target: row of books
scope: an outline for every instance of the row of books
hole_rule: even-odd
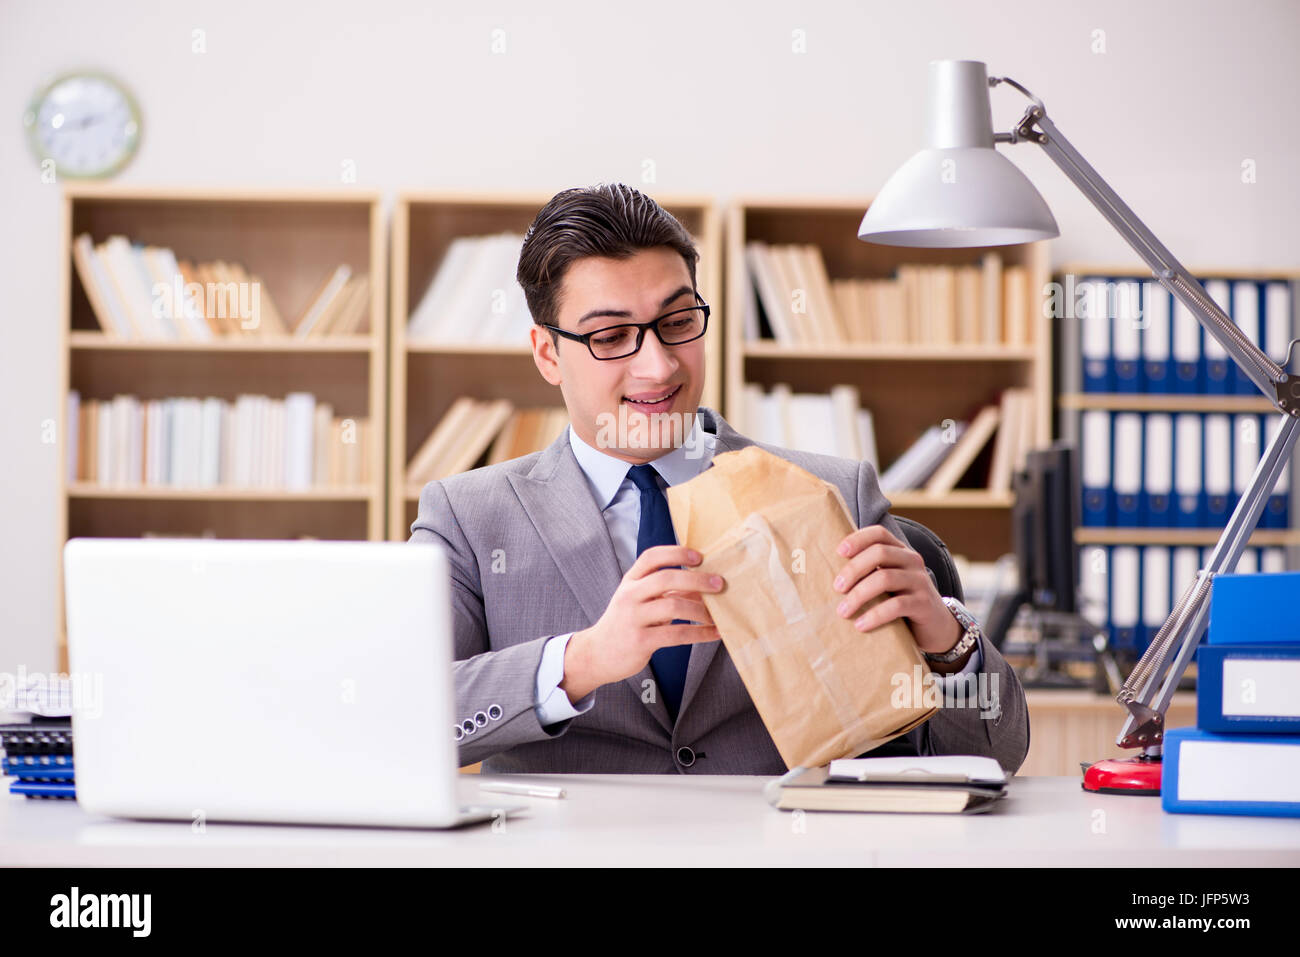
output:
[[[1281,424],[1281,415],[1206,413],[1154,413],[1089,410],[1080,413],[1082,525],[1100,527],[1223,527],[1245,491],[1267,445]],[[1290,526],[1291,469],[1288,461],[1272,490],[1258,524],[1263,529],[1284,529]]]
[[[1217,576],[1212,586],[1208,632],[1197,652],[1197,726],[1169,729],[1164,735],[1161,792],[1165,812],[1300,817],[1300,700],[1295,689],[1300,678],[1300,621],[1294,614],[1294,597],[1300,590],[1300,572]]]
[[[374,439],[369,417],[337,417],[330,403],[319,402],[312,393],[293,392],[278,400],[264,395],[239,395],[233,402],[218,398],[176,397],[146,400],[121,393],[110,400],[82,399],[77,390],[69,393],[67,481],[105,485],[204,488],[241,487],[294,489],[363,485],[372,480],[371,456],[366,453]]]
[[[788,345],[817,346],[844,344],[899,345],[1028,345],[1034,341],[1034,297],[1025,266],[1004,266],[997,253],[985,254],[979,266],[901,265],[889,279],[830,279],[821,251],[812,244],[773,245],[754,240],[746,245],[746,263],[750,277],[744,314],[746,341],[769,338]]]
[[[74,264],[97,323],[108,338],[124,340],[205,341],[239,336],[313,338],[361,333],[369,316],[370,286],[368,275],[355,275],[346,263],[330,270],[315,291],[301,315],[291,323],[285,321],[263,280],[238,263],[219,260],[202,264],[178,259],[171,248],[143,245],[115,235],[96,245],[89,234],[80,234],[73,243]]]
[[[778,383],[765,392],[759,384],[745,383],[743,394],[743,420],[747,434],[757,441],[811,453],[832,455],[866,461],[878,471],[879,465],[872,412],[861,408],[858,389],[850,385],[835,385],[826,393],[794,393],[788,384]]]
[[[525,344],[533,323],[522,288],[515,277],[524,235],[505,232],[491,235],[458,237],[451,242],[438,268],[409,317],[406,336],[410,342],[472,342],[482,344]]]
[[[568,425],[568,413],[564,407],[517,408],[506,399],[482,400],[462,395],[455,401],[409,460],[406,472],[406,483],[411,494],[416,494],[424,484],[473,468],[486,457],[484,464],[491,465],[544,449],[557,439]]]
[[[1009,492],[1013,470],[1022,467],[1028,451],[1033,447],[1035,424],[1032,391],[1025,389],[1005,389],[998,403],[983,407],[969,420],[950,420],[930,427],[887,468],[881,471],[871,411],[860,408],[859,392],[851,385],[836,385],[827,393],[793,393],[788,384],[778,383],[765,392],[758,384],[747,383],[744,389],[744,422],[751,437],[762,442],[808,452],[865,460],[877,470],[882,491],[889,493],[921,489],[935,497],[954,490],[993,442],[983,486],[993,492]]]
[[[1067,276],[1065,305],[1072,307],[1077,323],[1078,348],[1082,358],[1081,391],[1092,393],[1146,393],[1259,395],[1261,391],[1190,311],[1157,282],[1130,277],[1082,276],[1072,287]],[[1295,335],[1294,299],[1291,280],[1215,279],[1202,282],[1206,292],[1250,341],[1281,365],[1286,365],[1289,344]]]
[[[1089,545],[1081,548],[1079,555],[1079,594],[1081,615],[1108,632],[1112,649],[1138,655],[1143,653],[1200,569],[1208,565],[1212,547],[1148,545]],[[1286,550],[1280,547],[1246,547],[1234,571],[1240,574],[1285,571],[1287,566]]]

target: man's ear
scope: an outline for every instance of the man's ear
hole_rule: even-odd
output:
[[[557,386],[562,385],[562,376],[558,361],[555,343],[550,332],[539,325],[534,324],[530,331],[530,340],[535,364],[543,378],[550,384]]]

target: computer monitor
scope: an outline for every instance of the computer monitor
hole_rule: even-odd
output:
[[[1046,449],[1028,452],[1025,468],[1013,474],[1014,505],[1012,511],[1013,541],[1017,561],[1018,585],[1016,591],[997,597],[990,612],[984,633],[999,647],[1021,607],[1027,603],[1040,610],[1073,614],[1077,612],[1077,551],[1074,538],[1080,519],[1080,488],[1075,448],[1065,443],[1057,443]]]

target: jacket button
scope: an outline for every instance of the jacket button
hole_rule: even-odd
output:
[[[498,704],[493,704],[488,707],[487,712],[489,719],[493,720],[497,720],[501,718],[503,713],[501,708]]]
[[[471,719],[466,719],[461,723],[461,727],[465,735],[473,734],[477,729],[475,722]]]
[[[487,713],[480,710],[474,716],[473,720],[476,726],[480,728],[485,727],[488,723],[489,719]]]
[[[680,747],[677,752],[677,759],[682,766],[689,767],[695,764],[696,756],[693,750],[688,747]]]

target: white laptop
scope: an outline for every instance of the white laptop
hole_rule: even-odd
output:
[[[72,680],[87,682],[72,721],[77,800],[88,812],[133,818],[442,828],[492,819],[516,808],[458,807],[448,568],[442,548],[431,544],[367,542],[73,539],[64,548],[69,663]]]

